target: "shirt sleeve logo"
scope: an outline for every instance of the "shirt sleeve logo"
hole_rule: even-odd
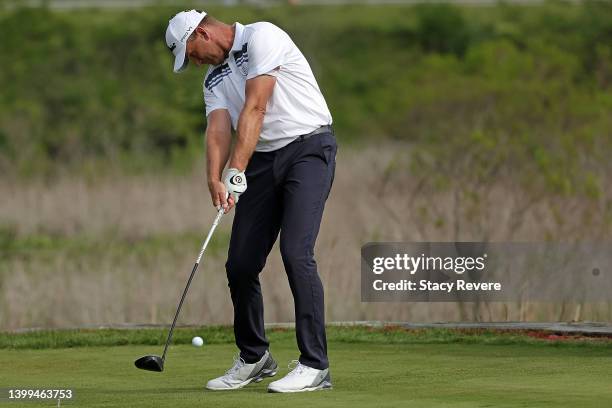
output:
[[[248,60],[249,62],[248,53],[248,43],[244,43],[241,50],[233,53],[234,58],[236,65],[240,71],[243,75],[247,75],[248,71]]]

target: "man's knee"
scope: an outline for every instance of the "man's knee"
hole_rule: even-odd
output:
[[[316,267],[316,264],[314,260],[314,255],[311,250],[300,248],[290,245],[285,244],[281,242],[280,250],[283,262],[286,267],[294,270],[298,268],[306,268],[314,266]]]
[[[226,274],[230,287],[239,285],[243,283],[251,281],[256,278],[263,268],[263,265],[260,265],[260,262],[255,262],[251,259],[245,256],[238,256],[234,257],[230,256],[225,264]]]

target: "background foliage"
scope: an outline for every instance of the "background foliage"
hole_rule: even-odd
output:
[[[412,6],[329,6],[325,7],[215,8],[208,11],[228,22],[272,21],[288,31],[310,61],[334,115],[337,132],[343,143],[366,143],[390,139],[405,141],[414,147],[412,172],[436,170],[435,182],[443,187],[451,175],[464,174],[473,180],[513,176],[524,184],[565,194],[599,196],[612,136],[612,5],[606,2],[554,3],[528,7],[501,4],[490,7],[457,7],[445,4]],[[175,9],[148,7],[134,10],[54,12],[44,8],[3,10],[0,15],[0,169],[5,176],[49,176],[65,171],[97,173],[110,166],[130,171],[187,170],[202,156],[205,120],[201,87],[202,71],[193,69],[179,76],[170,73],[171,59],[163,41],[164,26]]]
[[[360,246],[369,241],[609,241],[612,236],[612,84],[612,2],[549,2],[536,5],[454,6],[447,5],[385,6],[212,7],[208,11],[227,22],[272,21],[289,32],[311,63],[334,117],[340,147],[336,177],[318,239],[317,260],[327,295],[326,316],[329,321],[364,320],[409,321],[612,321],[610,302],[598,304],[539,304],[527,301],[514,304],[370,304],[360,302]],[[177,293],[214,215],[203,177],[205,119],[202,92],[202,70],[192,69],[181,75],[171,73],[171,57],[162,40],[167,21],[177,8],[149,7],[122,9],[54,11],[47,8],[16,8],[0,1],[0,328],[67,327],[106,323],[165,323],[175,310]],[[231,220],[223,220],[207,255],[204,279],[196,279],[181,322],[228,324],[233,316],[224,269]],[[291,295],[279,254],[269,256],[262,278],[267,322],[292,321]]]

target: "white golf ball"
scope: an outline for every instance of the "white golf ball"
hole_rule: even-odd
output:
[[[201,337],[197,336],[192,339],[192,345],[196,347],[201,347],[204,343],[203,339]]]

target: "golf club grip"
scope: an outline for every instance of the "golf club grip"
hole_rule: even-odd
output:
[[[193,267],[185,288],[183,292],[172,323],[168,336],[164,349],[162,356],[162,361],[165,361],[165,357],[170,343],[172,339],[174,329],[183,304],[196,271],[198,267],[204,252],[212,235],[224,213],[224,209],[222,207],[218,212],[216,217],[211,228],[203,245],[200,253],[196,262]]]

